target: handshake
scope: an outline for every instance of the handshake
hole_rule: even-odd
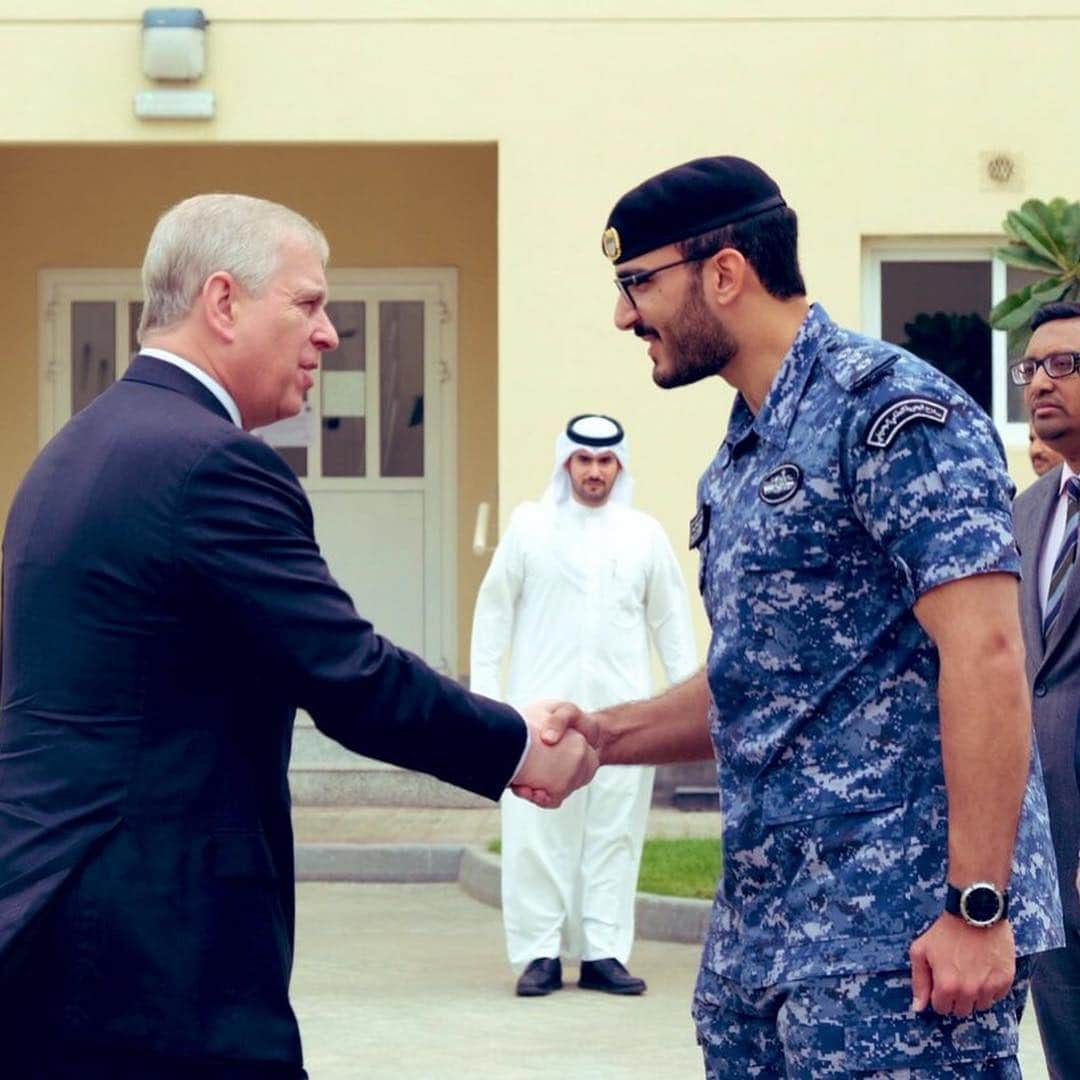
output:
[[[509,785],[516,795],[544,808],[557,808],[567,796],[590,781],[600,763],[600,724],[594,716],[583,712],[573,703],[544,701],[526,707],[522,712],[531,734],[528,753]]]

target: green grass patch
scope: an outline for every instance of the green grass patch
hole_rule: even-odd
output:
[[[715,894],[717,883],[722,867],[721,845],[718,838],[685,838],[663,839],[658,838],[645,840],[637,890],[655,894],[712,900]]]
[[[718,838],[684,838],[664,839],[658,838],[645,840],[637,890],[655,894],[711,900],[715,894],[717,881],[722,869],[721,845]],[[493,840],[488,845],[488,851],[498,855],[501,850],[500,840]]]

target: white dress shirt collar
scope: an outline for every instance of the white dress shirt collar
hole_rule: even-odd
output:
[[[1065,534],[1068,501],[1065,495],[1065,487],[1069,479],[1077,474],[1072,471],[1067,461],[1063,460],[1060,473],[1058,494],[1055,507],[1051,515],[1047,530],[1043,539],[1039,562],[1038,586],[1041,612],[1045,614],[1053,568]]]
[[[144,347],[139,350],[139,355],[146,355],[173,364],[193,377],[208,389],[223,406],[236,426],[242,427],[241,414],[234,400],[219,382],[201,368],[173,353],[163,349],[151,347]]]

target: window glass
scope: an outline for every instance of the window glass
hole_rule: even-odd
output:
[[[381,438],[380,457],[382,475],[392,477],[422,477],[424,473],[424,304],[419,301],[387,301],[379,304]]]
[[[366,416],[367,412],[366,377],[366,305],[362,302],[332,302],[326,307],[341,342],[336,350],[322,354],[320,365],[322,475],[326,477],[362,477],[366,475]]]
[[[129,341],[128,345],[129,359],[134,357],[140,348],[137,340],[139,323],[142,315],[143,305],[142,301],[129,302],[128,310],[129,320]]]
[[[991,332],[987,317],[991,307],[991,264],[989,260],[972,259],[943,261],[883,261],[881,265],[881,322],[883,339],[905,348],[933,364],[962,386],[988,414],[992,412],[992,377]]]
[[[116,310],[113,301],[76,301],[71,304],[71,411],[73,416],[113,383],[115,370]]]

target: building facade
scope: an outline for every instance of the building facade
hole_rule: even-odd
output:
[[[632,439],[638,503],[658,516],[674,540],[690,583],[697,573],[684,542],[697,478],[723,435],[732,394],[722,381],[666,394],[654,388],[642,344],[612,328],[615,293],[598,238],[613,199],[646,176],[692,156],[731,152],[754,159],[774,175],[800,216],[803,266],[810,292],[840,322],[912,344],[964,340],[962,369],[999,425],[1018,484],[1029,482],[1021,402],[1006,389],[1004,343],[980,326],[990,304],[1018,281],[991,257],[1005,213],[1028,197],[1074,196],[1080,149],[1047,101],[1071,69],[1080,16],[1067,0],[916,0],[899,13],[883,0],[763,0],[752,5],[669,0],[662,12],[643,0],[307,0],[207,0],[206,73],[190,85],[159,84],[142,73],[142,10],[116,0],[40,0],[34,11],[0,2],[0,213],[2,308],[7,332],[0,423],[0,517],[33,455],[63,420],[124,369],[131,349],[142,247],[159,212],[195,191],[237,190],[286,202],[320,223],[331,241],[331,292],[344,345],[327,363],[304,422],[277,436],[314,497],[319,535],[334,570],[375,624],[453,674],[464,674],[472,606],[487,557],[472,554],[478,505],[495,507],[487,545],[516,502],[539,494],[550,468],[552,437],[570,414],[594,409],[621,417]],[[135,94],[164,88],[213,92],[212,118],[140,119]]]

